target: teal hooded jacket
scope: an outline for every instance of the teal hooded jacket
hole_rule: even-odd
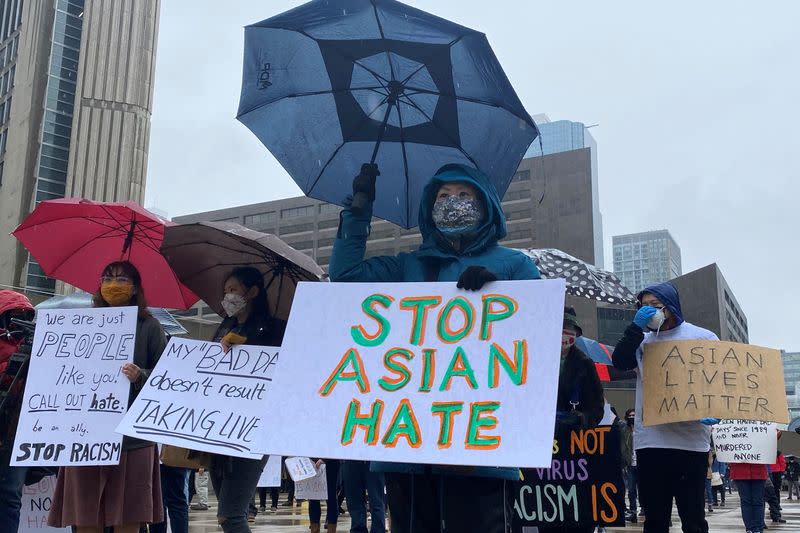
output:
[[[329,267],[330,280],[336,282],[399,282],[432,281],[425,272],[431,272],[429,265],[433,262],[438,268],[437,281],[457,281],[466,268],[472,266],[483,266],[495,274],[499,280],[517,280],[540,279],[539,271],[531,259],[521,252],[498,245],[498,241],[506,236],[506,221],[496,189],[484,174],[473,168],[452,163],[441,168],[423,190],[419,213],[419,228],[424,241],[418,250],[393,256],[381,256],[364,260],[372,213],[355,214],[349,209],[342,210],[339,228],[335,242]],[[432,208],[439,188],[445,183],[458,181],[471,183],[482,196],[486,214],[484,222],[465,239],[463,246],[457,246],[436,229],[431,217]]]
[[[531,280],[540,278],[539,271],[531,259],[519,251],[498,245],[498,241],[506,236],[506,221],[496,189],[484,174],[474,168],[452,164],[442,167],[424,188],[419,213],[419,228],[424,241],[417,251],[391,256],[383,256],[364,259],[372,213],[355,214],[349,208],[342,211],[338,230],[329,267],[329,274],[332,282],[408,282],[431,281],[429,272],[437,272],[428,265],[434,264],[438,268],[437,281],[457,281],[466,268],[472,266],[483,266],[495,274],[499,280]],[[457,246],[436,229],[431,217],[432,209],[439,188],[447,182],[469,182],[482,194],[486,215],[482,224]],[[519,470],[511,468],[474,467],[467,472],[471,475],[504,478],[514,480],[519,479]],[[372,469],[379,471],[421,473],[427,469],[425,465],[373,463]],[[465,474],[464,470],[433,466],[432,471],[439,473]]]

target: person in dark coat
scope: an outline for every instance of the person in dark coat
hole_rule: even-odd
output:
[[[532,280],[541,277],[535,265],[524,253],[497,244],[506,234],[506,222],[498,192],[486,175],[474,168],[458,164],[444,165],[431,179],[422,192],[419,213],[419,226],[423,241],[418,250],[393,256],[364,258],[375,196],[375,178],[379,174],[376,165],[365,164],[353,183],[353,194],[364,194],[369,201],[366,210],[347,208],[342,211],[329,269],[332,282],[369,282],[452,281],[463,290],[480,290],[485,284],[498,280]],[[511,528],[510,483],[519,479],[519,469],[482,467],[458,468],[415,464],[373,463],[371,469],[385,472],[392,533],[464,532],[505,533]]]
[[[581,426],[585,428],[596,427],[603,418],[605,403],[603,389],[593,361],[581,350],[575,345],[576,339],[582,335],[582,329],[578,324],[576,312],[572,307],[566,307],[564,311],[564,320],[562,333],[561,364],[556,409],[560,412],[578,412]]]
[[[582,329],[578,323],[575,311],[572,307],[565,307],[564,312],[561,352],[561,362],[556,406],[557,416],[556,433],[577,429],[592,428],[598,426],[604,415],[605,402],[602,386],[593,361],[575,345],[576,338],[582,335]],[[569,526],[561,524],[554,524],[548,527],[539,527],[539,533],[593,533],[594,525]]]

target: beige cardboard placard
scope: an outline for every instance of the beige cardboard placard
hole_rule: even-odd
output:
[[[648,426],[675,422],[699,420],[706,417],[725,419],[743,419],[787,423],[789,419],[788,407],[784,387],[784,378],[780,350],[723,341],[689,340],[683,341],[650,343],[645,346],[643,361],[644,424]]]

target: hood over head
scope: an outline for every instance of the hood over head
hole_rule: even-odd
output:
[[[11,310],[18,309],[33,313],[34,309],[30,301],[24,294],[11,290],[0,290],[0,315]]]
[[[419,226],[423,241],[420,251],[423,255],[438,256],[452,256],[477,254],[494,245],[506,235],[506,219],[502,210],[500,197],[496,189],[487,176],[477,169],[462,164],[449,164],[440,168],[424,188],[419,208]],[[460,247],[456,247],[452,241],[438,230],[432,219],[432,210],[438,190],[444,183],[467,182],[476,188],[483,204],[486,217],[479,227],[460,238],[465,241]]]
[[[668,282],[656,284],[647,287],[637,295],[637,300],[641,302],[643,295],[648,293],[657,297],[671,312],[676,318],[678,326],[684,322],[678,292],[674,285]]]

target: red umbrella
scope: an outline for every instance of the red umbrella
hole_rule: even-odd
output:
[[[192,291],[181,283],[159,250],[166,227],[175,224],[160,219],[134,202],[106,203],[74,198],[42,201],[12,234],[23,243],[47,275],[89,292],[97,291],[101,273],[105,266],[114,261],[127,260],[134,264],[140,272],[149,306],[186,309],[199,299]]]

